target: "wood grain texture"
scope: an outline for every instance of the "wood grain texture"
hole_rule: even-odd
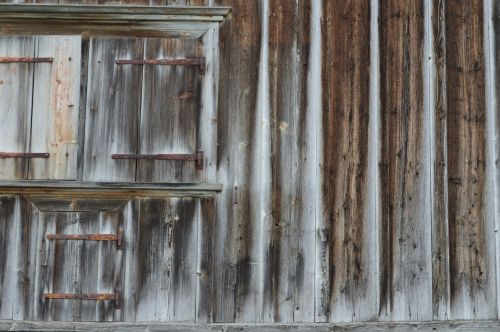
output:
[[[485,207],[485,193],[486,181],[493,180],[485,178],[485,79],[483,37],[483,1],[458,1],[452,0],[446,2],[447,99],[448,107],[447,120],[448,197],[450,249],[451,303],[451,317],[460,317],[466,319],[477,319],[497,316],[495,285],[495,269],[494,246],[489,235],[492,230],[487,227]]]
[[[111,153],[137,153],[138,132],[142,85],[142,66],[120,65],[115,64],[115,59],[142,59],[144,43],[142,39],[113,39],[97,38],[91,40],[89,67],[89,76],[86,117],[84,170],[83,179],[94,181],[113,181],[134,182],[136,173],[135,160],[111,160]]]
[[[381,113],[382,162],[380,171],[381,177],[381,258],[381,318],[396,320],[427,320],[432,318],[431,246],[431,226],[428,179],[425,177],[429,150],[424,144],[425,127],[423,105],[423,40],[424,36],[423,1],[405,1],[383,0],[380,4]]]
[[[197,287],[196,296],[197,300],[196,307],[196,321],[201,323],[214,321],[214,302],[216,298],[216,294],[218,290],[214,287],[215,283],[214,279],[215,275],[211,272],[215,263],[216,246],[217,248],[215,228],[216,230],[216,200],[211,196],[210,198],[200,198],[198,204],[199,204],[198,239],[198,251],[197,276]]]
[[[138,220],[128,220],[127,223],[137,223],[137,226],[125,226],[125,236],[127,240],[127,247],[136,251],[135,262],[128,261],[127,265],[136,267],[135,272],[131,270],[126,273],[135,273],[135,277],[131,275],[127,277],[126,286],[130,284],[135,289],[134,302],[128,304],[127,312],[134,311],[132,316],[124,315],[125,320],[140,321],[195,321],[197,277],[198,239],[197,229],[198,225],[198,217],[196,200],[189,198],[151,198],[142,200],[140,204]],[[135,228],[136,234],[128,233]],[[128,301],[132,300],[127,296]]]
[[[33,74],[34,64],[28,63],[2,63],[0,66],[0,115],[2,120],[0,123],[0,131],[2,135],[0,142],[0,151],[5,152],[29,152],[29,147],[31,127]],[[0,56],[5,57],[33,57],[35,53],[35,39],[32,37],[0,37]],[[28,160],[19,158],[9,159],[0,158],[0,179],[8,179],[17,180],[26,178],[28,169]]]
[[[259,251],[258,242],[261,236],[257,222],[260,218],[260,211],[255,209],[259,195],[259,191],[251,191],[250,186],[259,180],[252,177],[252,167],[258,167],[250,162],[256,147],[255,126],[260,126],[255,115],[258,84],[258,73],[261,33],[261,11],[260,2],[240,0],[216,0],[213,5],[227,5],[233,8],[233,19],[229,19],[221,26],[220,37],[220,65],[217,144],[217,180],[225,183],[224,189],[217,199],[217,211],[215,260],[210,272],[213,277],[216,296],[213,302],[213,318],[215,322],[228,321],[259,321],[263,306],[258,302],[259,276]]]
[[[193,154],[197,152],[197,129],[200,125],[200,117],[201,77],[199,68],[195,66],[177,65],[144,65],[143,73],[142,101],[139,132],[138,149],[138,154],[180,154],[184,153]],[[168,161],[138,160],[136,182],[198,182],[202,172],[195,170],[195,162],[189,161]],[[201,57],[197,40],[185,39],[146,39],[145,44],[144,59],[187,58],[194,58]]]
[[[32,287],[31,281],[33,278],[31,264],[31,256],[33,247],[30,237],[34,227],[31,221],[31,205],[23,198],[12,196],[4,196],[0,198],[0,315],[0,319],[11,319],[15,320],[30,319],[30,313],[32,309],[31,293]]]
[[[493,108],[492,113],[494,114],[493,121],[494,143],[493,160],[494,164],[492,166],[496,175],[495,180],[495,223],[496,223],[495,227],[497,242],[497,261],[497,266],[500,265],[500,257],[498,254],[498,248],[500,248],[500,236],[497,231],[500,226],[500,110],[500,47],[500,2],[496,1],[491,2],[492,19],[491,17],[492,31],[489,32],[492,34],[493,44],[490,46],[493,48],[491,56],[493,68],[491,68],[494,77],[492,97],[493,99]],[[497,292],[500,292],[500,275],[497,268]],[[497,302],[498,310],[500,310],[500,295],[497,295]]]
[[[45,152],[50,153],[49,159],[34,159],[30,160],[28,179],[76,179],[77,173],[78,131],[80,92],[81,36],[46,36],[36,38],[35,57],[50,57],[54,59],[52,63],[43,63],[35,64],[33,98],[32,124],[31,135],[31,152]]]
[[[304,174],[304,162],[307,150],[312,148],[312,142],[306,141],[307,79],[309,54],[310,14],[310,3],[306,1],[271,1],[268,14],[273,18],[269,21],[270,112],[271,148],[272,199],[271,218],[263,231],[270,232],[269,243],[265,243],[264,270],[264,321],[284,321],[309,322],[314,320],[314,296],[314,261],[306,258],[314,255],[314,229],[313,216],[306,214],[315,206],[312,197],[304,197],[304,186],[308,183],[310,174]]]
[[[80,213],[66,212],[40,212],[39,221],[39,257],[37,257],[37,288],[33,299],[39,303],[37,315],[38,319],[62,321],[108,321],[113,320],[114,304],[110,302],[73,300],[53,300],[43,299],[43,293],[113,293],[115,288],[114,264],[116,253],[116,243],[109,241],[83,241],[79,240],[69,241],[45,239],[47,234],[116,234],[118,230],[118,218],[116,212],[107,213],[91,212]]]
[[[323,194],[324,200],[324,220],[320,221],[321,247],[320,275],[321,285],[316,297],[316,321],[352,321],[370,319],[378,314],[374,285],[370,283],[372,275],[377,272],[377,267],[373,265],[373,248],[377,245],[376,240],[369,231],[372,220],[368,219],[367,209],[368,141],[369,112],[370,20],[370,5],[368,1],[325,2],[322,24],[323,42],[322,66],[323,108],[324,166]]]
[[[447,103],[446,56],[447,52],[446,43],[446,22],[445,1],[433,1],[432,15],[434,46],[435,70],[431,79],[435,80],[435,102],[433,115],[435,124],[433,134],[434,139],[433,188],[433,194],[432,259],[432,302],[434,319],[448,319],[450,312],[450,269],[449,262],[448,193],[447,160],[447,119],[448,107]]]

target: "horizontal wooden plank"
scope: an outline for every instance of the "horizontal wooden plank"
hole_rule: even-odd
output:
[[[106,196],[111,194],[114,198],[118,197],[147,196],[151,197],[156,196],[211,196],[216,192],[222,191],[222,185],[213,183],[195,184],[188,183],[182,184],[143,184],[121,183],[102,183],[71,181],[0,181],[0,195],[5,194],[52,195],[54,199],[60,196],[65,197],[69,195],[82,196]]]
[[[108,323],[104,324],[100,323],[82,322],[47,322],[25,321],[0,321],[0,331],[37,331],[41,330],[62,331],[72,330],[85,331],[93,331],[97,330],[105,332],[118,331],[137,331],[141,330],[156,331],[184,331],[189,332],[200,331],[257,331],[261,332],[282,331],[388,331],[482,331],[492,331],[500,328],[500,322],[496,321],[455,321],[414,323],[404,322],[400,323],[388,322],[355,323],[335,324],[328,323],[304,324],[195,324],[183,323],[179,324],[157,323],[142,324],[124,323]]]
[[[22,18],[37,17],[75,20],[80,19],[90,18],[94,20],[111,20],[115,19],[124,20],[151,21],[166,21],[171,20],[175,21],[190,20],[215,21],[220,21],[231,12],[231,7],[178,6],[174,7],[158,6],[118,6],[64,5],[52,6],[23,4],[25,5],[4,4],[0,6],[0,17],[5,18]]]

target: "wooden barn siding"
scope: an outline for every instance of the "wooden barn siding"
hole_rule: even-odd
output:
[[[391,320],[498,319],[497,230],[500,212],[499,140],[500,124],[498,113],[500,47],[500,6],[497,0],[429,0],[409,1],[383,0],[343,1],[259,0],[149,1],[62,1],[58,3],[182,5],[228,5],[234,9],[220,30],[221,67],[219,88],[217,181],[225,186],[214,205],[205,205],[200,214],[215,216],[208,224],[200,224],[198,288],[196,320],[200,322],[286,322]],[[18,203],[6,204],[4,215],[12,217]],[[321,73],[314,70],[320,59]],[[12,318],[25,317],[13,311]],[[309,184],[319,184],[312,192]]]

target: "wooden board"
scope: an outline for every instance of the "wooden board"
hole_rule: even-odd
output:
[[[92,181],[112,181],[135,182],[136,160],[114,160],[110,158],[113,153],[137,153],[138,131],[142,85],[142,66],[120,65],[115,64],[115,59],[142,59],[144,43],[142,39],[126,39],[96,38],[91,40],[89,67],[89,83],[87,94],[84,164],[83,180]]]
[[[382,319],[399,320],[428,320],[432,318],[431,244],[430,190],[428,172],[429,148],[425,143],[426,118],[424,113],[423,64],[424,12],[423,1],[382,0],[380,4],[381,116],[381,201],[381,224],[380,245],[381,275],[380,284],[381,294],[380,313]]]
[[[32,309],[32,287],[33,271],[30,264],[32,262],[33,244],[30,240],[31,232],[36,230],[36,225],[33,225],[31,217],[31,208],[29,203],[24,198],[13,196],[1,196],[0,201],[0,301],[0,319],[16,320],[31,319],[30,313]]]
[[[273,18],[269,23],[270,120],[271,142],[271,218],[262,230],[269,233],[268,243],[262,243],[264,252],[264,286],[263,300],[264,304],[263,321],[288,322],[309,322],[314,321],[314,278],[315,262],[305,257],[314,257],[315,245],[314,204],[314,196],[307,196],[305,190],[310,180],[309,175],[305,171],[305,162],[309,149],[313,149],[314,143],[307,140],[306,123],[308,108],[307,94],[309,62],[310,4],[305,1],[283,1],[270,1],[269,13]]]
[[[81,36],[37,36],[35,57],[50,57],[54,59],[52,63],[43,63],[35,64],[31,140],[31,152],[45,152],[50,153],[49,159],[30,159],[29,179],[76,179],[77,171],[78,133],[80,92]]]
[[[195,321],[197,277],[198,239],[197,229],[198,221],[198,216],[196,200],[189,198],[148,198],[132,204],[140,204],[127,207],[129,217],[124,225],[127,250],[125,261],[124,292],[124,321],[155,321],[159,322],[190,321]],[[134,210],[140,212],[135,215]]]
[[[376,259],[374,249],[379,243],[371,230],[375,222],[370,216],[369,211],[368,183],[369,127],[370,2],[350,1],[348,2],[326,2],[324,8],[323,33],[333,37],[324,39],[323,52],[323,135],[326,142],[323,155],[324,163],[323,197],[325,206],[323,220],[318,220],[319,230],[320,266],[316,297],[316,321],[351,321],[371,319],[378,314],[376,299],[376,285],[372,276],[378,272],[378,267],[373,263]]]
[[[201,89],[200,88],[202,77],[198,66],[172,65],[144,65],[143,78],[142,101],[140,121],[138,154],[194,154],[197,150],[197,130],[199,126]],[[195,170],[195,161],[172,161],[138,160],[136,178],[138,182],[197,182],[201,172]],[[202,56],[198,50],[198,41],[189,39],[147,39],[145,43],[144,59],[187,58],[194,58]]]
[[[0,140],[0,152],[29,152],[32,102],[33,70],[35,64],[29,63],[2,63],[0,66],[0,130],[2,137]],[[34,49],[36,40],[32,37],[0,37],[0,57],[33,57],[35,53]],[[28,163],[27,159],[15,158],[10,158],[6,159],[0,158],[0,179],[5,179],[14,180],[26,178],[28,169]]]
[[[446,2],[446,12],[447,28],[446,32],[447,90],[448,111],[446,120],[447,124],[448,192],[450,266],[451,318],[472,319],[483,319],[497,317],[495,261],[495,244],[492,235],[491,223],[487,219],[485,190],[487,181],[493,181],[485,177],[486,146],[485,133],[485,78],[483,40],[483,2],[477,0],[464,2],[454,0]]]

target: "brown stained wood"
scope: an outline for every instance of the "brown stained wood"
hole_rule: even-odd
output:
[[[201,83],[200,69],[198,67],[182,65],[143,65],[143,83],[138,146],[138,154],[196,154],[197,127],[199,126]],[[138,160],[136,182],[198,182],[200,172],[195,169],[195,163],[187,161],[159,160]],[[144,59],[187,58],[199,58],[197,41],[186,39],[147,39],[145,43]]]
[[[0,141],[0,151],[10,153],[20,153],[29,152],[29,146],[31,126],[32,96],[33,77],[34,63],[0,63],[0,131],[3,137]],[[15,57],[34,57],[35,38],[31,37],[0,37],[0,56]],[[0,158],[0,179],[20,180],[26,178],[28,169],[28,160],[23,158],[7,159]]]
[[[81,41],[81,36],[37,36],[35,53],[36,57],[50,57],[54,59],[52,63],[48,64],[39,63],[35,65],[31,138],[31,151],[38,152],[50,152],[50,157],[44,160],[30,160],[28,179],[64,179],[75,180],[77,175],[78,129],[80,93]]]
[[[252,154],[256,148],[255,126],[260,126],[256,116],[258,81],[258,73],[261,39],[261,14],[259,1],[235,0],[214,1],[214,5],[224,5],[231,6],[233,15],[221,27],[219,42],[220,50],[220,64],[218,105],[217,162],[217,180],[225,183],[224,189],[217,199],[217,221],[215,230],[217,246],[213,265],[209,272],[214,281],[213,286],[218,290],[212,302],[214,322],[229,321],[259,321],[264,308],[258,302],[259,275],[258,258],[259,247],[258,242],[261,237],[258,226],[262,211],[257,210],[259,193],[250,191],[250,186],[260,180],[252,177],[252,167],[257,167],[258,162],[252,161]]]
[[[89,76],[86,117],[84,167],[83,179],[93,181],[114,181],[135,182],[135,160],[113,160],[110,156],[114,153],[137,153],[138,132],[142,85],[142,66],[119,66],[115,64],[115,59],[133,59],[142,58],[144,44],[142,39],[124,39],[96,38],[91,40],[89,67]]]
[[[432,14],[433,22],[432,30],[434,38],[434,53],[436,70],[431,79],[435,80],[435,95],[436,103],[434,107],[435,131],[430,135],[434,135],[435,148],[433,170],[434,176],[433,193],[434,197],[432,235],[432,306],[434,319],[449,319],[450,289],[449,244],[448,223],[448,189],[447,166],[447,115],[448,110],[446,90],[447,81],[446,76],[446,18],[445,7],[446,1],[437,0],[433,2]]]
[[[309,258],[314,257],[314,229],[313,216],[305,216],[305,212],[314,208],[314,201],[309,197],[304,197],[304,187],[309,181],[310,174],[304,173],[304,162],[307,150],[313,148],[312,142],[306,141],[307,91],[307,80],[310,38],[310,3],[306,1],[283,1],[270,1],[269,44],[271,127],[272,216],[263,231],[270,233],[269,243],[265,243],[264,280],[264,321],[289,322],[314,322],[314,260]]]
[[[427,320],[432,317],[431,251],[431,241],[429,207],[428,179],[423,177],[429,150],[424,144],[424,120],[423,99],[423,40],[424,36],[423,1],[383,0],[380,5],[381,121],[381,212],[380,262],[381,266],[380,289],[381,293],[380,313],[383,319],[400,320]]]
[[[134,278],[137,284],[133,286],[136,290],[135,299],[135,321],[155,321],[160,322],[195,321],[196,295],[196,277],[198,249],[197,234],[198,217],[196,206],[196,200],[189,198],[150,198],[142,200],[140,205],[139,220],[133,220],[128,222],[138,222],[137,234],[134,238],[134,242],[127,242],[127,245],[135,247],[137,251],[137,274]],[[128,236],[127,231],[125,231],[126,239]]]
[[[447,100],[448,107],[447,120],[448,198],[449,217],[451,296],[451,318],[459,317],[471,319],[492,318],[497,316],[497,307],[495,297],[495,271],[491,270],[494,265],[495,243],[490,243],[488,234],[493,231],[487,228],[485,205],[485,193],[486,181],[493,181],[485,177],[485,79],[483,39],[483,2],[478,0],[466,1],[449,0],[446,4],[446,48]]]
[[[12,319],[16,320],[25,319],[31,319],[31,303],[32,298],[30,293],[31,287],[32,271],[30,263],[32,243],[29,238],[34,227],[31,221],[31,209],[29,204],[24,198],[13,196],[5,196],[0,198],[0,311],[0,319]]]
[[[215,200],[212,196],[211,198],[199,198],[199,210],[198,231],[199,247],[198,252],[200,253],[198,257],[197,278],[197,288],[196,321],[201,323],[206,322],[214,322],[213,304],[216,298],[217,289],[213,286],[215,281],[213,273],[210,273],[215,263],[215,257],[217,245],[216,240],[216,204]]]
[[[376,304],[372,301],[376,298],[369,282],[375,270],[369,268],[374,258],[373,247],[377,244],[372,242],[368,229],[373,220],[368,219],[366,200],[367,199],[369,102],[370,28],[370,4],[366,1],[353,1],[339,2],[331,1],[325,3],[322,22],[323,42],[323,132],[325,142],[323,191],[324,203],[324,220],[320,221],[322,237],[320,270],[321,290],[317,296],[316,319],[330,321],[345,321],[369,319],[377,315]]]

